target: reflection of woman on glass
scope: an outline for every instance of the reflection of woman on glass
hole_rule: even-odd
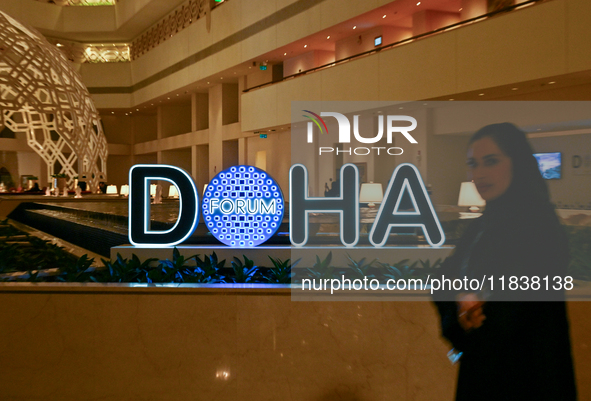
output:
[[[489,279],[478,293],[452,291],[436,294],[435,299],[441,318],[442,333],[452,344],[456,352],[461,352],[456,400],[576,400],[576,392],[570,347],[569,332],[563,291],[509,291],[508,286],[510,276],[526,276],[531,283],[533,277],[549,277],[551,287],[555,276],[565,276],[568,259],[567,241],[550,201],[546,184],[541,176],[531,148],[523,132],[510,123],[488,125],[474,134],[470,141],[468,156],[469,173],[480,194],[488,202],[483,216],[472,222],[459,242],[453,255],[446,260],[442,267],[442,274],[447,278]],[[505,291],[500,291],[500,276],[505,277]],[[492,275],[494,281],[491,289],[490,282]]]

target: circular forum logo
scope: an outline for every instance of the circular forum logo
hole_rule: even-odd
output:
[[[252,166],[241,165],[232,167],[221,172],[209,183],[204,194],[202,206],[203,217],[210,232],[221,242],[231,247],[251,247],[259,245],[268,240],[278,229],[284,215],[284,203],[282,193],[279,186],[272,177],[262,170]]]

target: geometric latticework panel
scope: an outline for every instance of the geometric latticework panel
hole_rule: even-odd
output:
[[[161,20],[133,41],[131,48],[131,59],[135,60],[145,53],[167,40],[199,19],[205,16],[209,0],[190,0],[179,7],[173,12]]]
[[[80,77],[63,54],[34,29],[21,24],[0,10],[0,126],[6,126],[16,133],[25,133],[28,145],[46,162],[48,169],[48,178],[55,173],[66,173],[70,184],[79,172],[106,173],[107,145],[98,113]]]

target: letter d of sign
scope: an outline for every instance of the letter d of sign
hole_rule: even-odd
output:
[[[397,167],[392,176],[369,236],[370,243],[379,248],[386,243],[391,230],[395,232],[397,227],[413,227],[422,228],[424,234],[427,241],[431,246],[436,247],[443,245],[445,237],[439,221],[417,168],[413,164],[404,163]],[[409,195],[414,207],[413,211],[398,210],[405,191]]]
[[[129,178],[129,239],[131,244],[138,247],[163,246],[173,246],[183,242],[192,234],[198,224],[198,195],[194,182],[187,172],[177,167],[165,165],[135,165],[130,169]],[[171,229],[163,231],[155,231],[150,229],[150,182],[154,180],[161,180],[169,182],[177,187],[179,195],[179,213],[177,221]]]

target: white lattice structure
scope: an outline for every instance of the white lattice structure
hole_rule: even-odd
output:
[[[107,142],[103,133],[99,115],[86,88],[82,83],[80,77],[63,54],[34,29],[24,26],[0,10],[0,105],[1,115],[0,126],[6,126],[16,133],[25,133],[28,145],[46,162],[48,169],[48,178],[55,173],[66,173],[70,184],[78,172],[87,171],[96,174],[100,172],[106,173],[107,155]]]

